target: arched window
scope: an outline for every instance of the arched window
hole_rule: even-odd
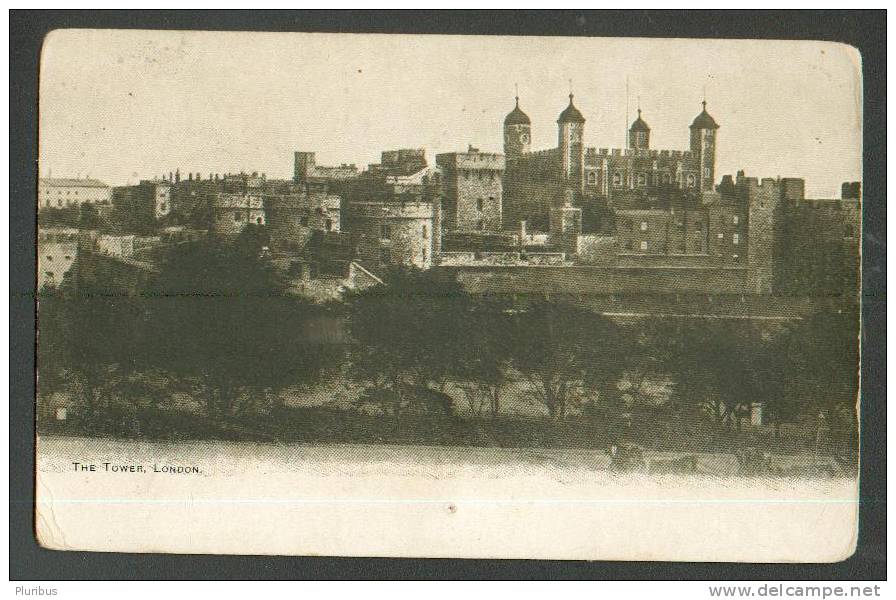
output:
[[[613,175],[613,185],[616,187],[620,187],[622,184],[622,175],[619,171],[615,171]]]
[[[588,184],[593,185],[597,184],[597,177],[595,172],[593,171],[589,171],[587,176],[587,180]]]
[[[637,176],[637,182],[638,186],[645,186],[647,181],[647,177],[645,173],[638,173]]]
[[[696,179],[694,175],[695,174],[688,174],[686,179],[688,188],[689,187],[695,187]]]

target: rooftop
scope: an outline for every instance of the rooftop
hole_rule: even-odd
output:
[[[83,178],[85,179],[73,178],[40,178],[40,184],[52,187],[81,187],[104,188],[108,188],[109,186],[103,182],[95,179]]]

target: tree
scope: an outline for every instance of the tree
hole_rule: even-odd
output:
[[[286,293],[286,283],[268,261],[260,255],[253,240],[245,236],[233,242],[215,239],[175,246],[164,262],[148,294],[149,315],[148,320],[152,338],[148,348],[150,362],[179,375],[196,378],[204,388],[206,411],[214,417],[228,418],[270,405],[267,394],[290,384],[312,381],[324,370],[339,363],[341,349],[307,341],[305,334],[310,321],[322,316],[323,310]]]
[[[42,227],[60,227],[75,228],[79,226],[80,222],[80,210],[78,206],[68,206],[64,207],[49,207],[40,211],[39,216],[39,225]]]
[[[79,219],[78,226],[82,229],[100,229],[105,224],[101,218],[95,206],[91,203],[81,203],[79,211]]]
[[[473,415],[480,416],[484,407],[488,406],[493,419],[500,413],[501,395],[513,357],[513,316],[506,302],[487,297],[480,297],[473,300],[473,309],[458,322],[458,334],[452,337],[462,345],[458,350],[453,376],[466,395]]]
[[[65,279],[59,288],[41,290],[38,300],[38,382],[41,395],[54,391],[67,391],[80,399],[86,411],[91,412],[96,404],[103,402],[103,387],[111,368],[127,374],[142,365],[144,348],[143,306],[139,298],[90,287],[85,281],[75,290]]]
[[[804,404],[816,417],[820,415],[830,428],[830,435],[835,441],[851,452],[855,450],[857,439],[857,423],[856,406],[859,388],[859,319],[857,310],[844,308],[838,311],[822,311],[806,319],[795,329],[793,345],[799,351],[794,353],[792,385]]]
[[[652,325],[650,336],[659,361],[675,382],[677,409],[682,410],[695,410],[708,414],[715,424],[740,427],[740,419],[752,402],[762,399],[769,393],[766,368],[772,362],[763,360],[765,345],[760,328],[753,322],[706,318],[659,320]]]
[[[619,372],[623,365],[625,351],[621,351],[623,339],[619,327],[609,319],[591,311],[560,302],[537,300],[516,316],[515,322],[513,363],[531,384],[553,419],[564,419],[572,403],[582,400],[589,382],[605,381],[608,373]]]
[[[347,297],[350,333],[355,343],[352,353],[352,366],[356,376],[370,383],[374,390],[367,395],[386,411],[392,411],[398,429],[402,411],[413,403],[426,410],[440,410],[448,415],[452,413],[451,399],[445,392],[445,385],[456,367],[460,354],[464,351],[461,333],[467,329],[462,324],[471,311],[471,300],[466,291],[455,281],[443,278],[434,272],[396,266],[384,275],[383,284],[355,292]]]

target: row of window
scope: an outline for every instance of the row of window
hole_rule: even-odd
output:
[[[732,236],[732,245],[739,245],[740,238],[738,233],[734,233]],[[642,240],[640,243],[640,250],[644,251],[648,249],[648,241]],[[627,240],[625,243],[626,250],[632,250],[633,244],[631,240]],[[724,234],[722,233],[717,234],[717,238],[721,240],[724,239]],[[683,243],[679,244],[679,248],[682,252],[685,249]]]
[[[702,229],[703,225],[702,220],[696,220],[692,223],[692,227],[696,229]],[[647,221],[640,221],[640,231],[647,231],[649,226]],[[633,227],[632,222],[628,219],[624,219],[623,224],[624,228],[629,228]],[[682,230],[684,229],[684,221],[676,221],[675,225],[677,229]],[[732,218],[732,225],[739,225],[739,217],[735,214]],[[719,234],[720,238],[723,234]]]
[[[623,186],[623,176],[621,172],[617,171],[612,174],[613,187],[620,188]],[[640,187],[646,186],[648,180],[647,173],[636,173],[635,180],[635,184]],[[597,185],[597,173],[594,171],[588,171],[587,176],[587,183],[593,185]],[[696,176],[692,173],[686,175],[686,183],[687,187],[696,187]],[[661,179],[663,184],[672,184],[672,175],[669,173],[663,173]],[[654,185],[660,184],[660,176],[654,175]],[[706,169],[705,177],[711,177],[710,169]]]

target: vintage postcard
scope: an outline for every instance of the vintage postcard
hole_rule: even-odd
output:
[[[682,561],[834,562],[853,554],[857,538],[862,109],[861,57],[853,47],[827,42],[109,30],[56,30],[46,38],[41,59],[37,261],[38,335],[36,536],[47,549],[123,552]]]

